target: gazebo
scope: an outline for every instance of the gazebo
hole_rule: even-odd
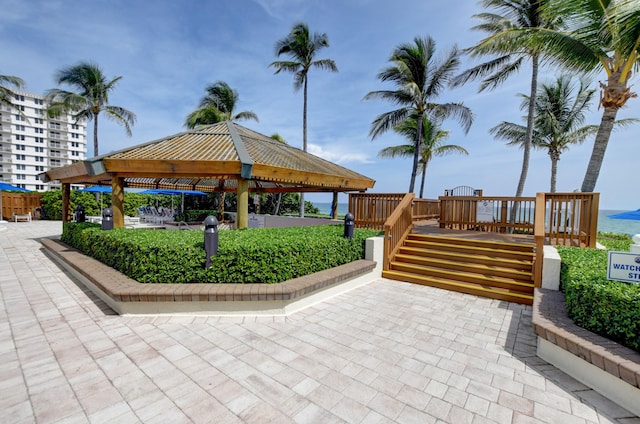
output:
[[[124,228],[124,187],[141,188],[196,190],[207,192],[236,192],[238,201],[237,228],[248,228],[248,205],[249,193],[309,192],[333,192],[335,205],[338,192],[363,192],[373,187],[375,181],[360,174],[229,121],[226,121],[177,134],[47,171],[42,175],[45,182],[59,180],[62,186],[63,200],[63,222],[67,222],[71,216],[69,197],[71,184],[111,185],[112,191],[112,204],[114,228]]]

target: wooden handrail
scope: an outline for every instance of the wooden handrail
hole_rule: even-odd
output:
[[[383,270],[388,270],[390,261],[402,243],[413,229],[413,201],[416,196],[412,193],[407,193],[389,217],[384,224],[384,240],[383,263]]]
[[[354,215],[355,228],[367,228],[383,230],[385,221],[394,211],[405,195],[404,193],[351,193],[349,196],[349,212]]]
[[[536,253],[534,265],[534,286],[540,289],[542,281],[543,256],[545,237],[545,206],[546,204],[545,193],[537,193],[536,197],[535,206],[534,240],[535,244]]]

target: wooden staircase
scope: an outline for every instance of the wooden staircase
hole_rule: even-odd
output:
[[[382,276],[386,278],[441,288],[491,298],[531,305],[533,301],[534,284],[533,279],[534,245],[459,238],[411,233],[390,262],[389,270],[383,271]]]

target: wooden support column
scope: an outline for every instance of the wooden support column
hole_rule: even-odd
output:
[[[124,228],[124,178],[120,177],[112,177],[112,203],[113,221],[113,225],[114,229],[120,228]]]
[[[331,209],[331,218],[333,219],[337,219],[338,215],[337,216],[338,208],[338,192],[333,192],[333,195]]]
[[[237,218],[236,227],[237,229],[248,228],[248,213],[249,185],[248,180],[241,178],[238,179],[237,198]]]
[[[70,183],[62,183],[62,222],[65,223],[70,221],[71,214],[70,211]]]

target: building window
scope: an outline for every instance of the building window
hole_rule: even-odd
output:
[[[25,126],[23,125],[15,125],[15,129],[18,131],[25,131]]]
[[[15,94],[15,100],[24,101],[25,99],[26,98],[22,95]]]
[[[40,171],[44,172],[45,171],[44,166],[38,165],[35,166],[35,171]]]
[[[15,144],[16,150],[20,151],[24,151],[26,150],[25,145],[16,144],[16,146]]]
[[[73,138],[78,139],[80,138],[79,135],[80,134],[72,133],[71,136]]]
[[[26,170],[26,165],[22,164],[17,164],[16,166],[16,170]]]
[[[37,146],[33,149],[35,149],[35,152],[42,153],[44,152],[44,147],[38,146]]]
[[[72,156],[77,156],[75,157],[79,156],[79,153],[81,152],[75,151],[71,151]]]
[[[39,156],[36,156],[35,159],[36,162],[44,162],[44,158]]]
[[[19,114],[15,114],[14,116],[17,121],[25,121],[26,119],[25,117]]]
[[[44,104],[44,100],[42,99],[34,98],[34,103],[38,105],[42,105]]]
[[[25,140],[25,136],[23,135],[16,134],[15,137],[15,139],[19,141],[23,141]]]
[[[23,154],[16,154],[15,157],[16,160],[26,160],[26,156]]]
[[[44,143],[44,138],[42,137],[35,137],[35,142],[38,143]]]

